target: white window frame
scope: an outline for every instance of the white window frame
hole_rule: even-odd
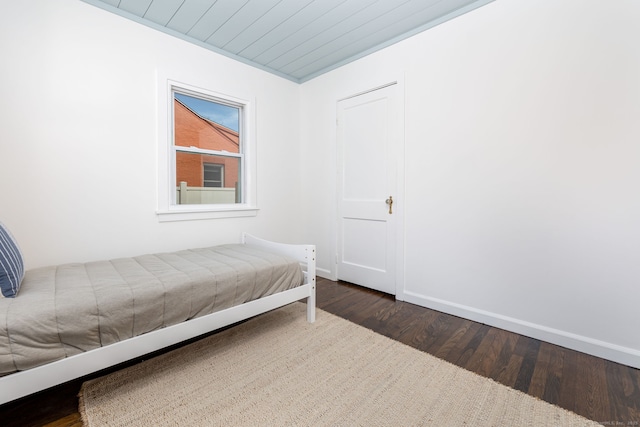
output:
[[[255,117],[255,100],[251,96],[238,97],[232,96],[206,88],[205,84],[186,84],[184,80],[171,77],[159,70],[157,74],[157,100],[158,164],[158,200],[157,213],[159,221],[173,221],[256,216],[258,211],[257,202],[257,191]],[[175,88],[179,92],[189,92],[195,94],[201,94],[206,97],[217,99],[242,108],[242,118],[239,131],[242,139],[241,144],[245,163],[241,166],[242,203],[226,204],[205,204],[181,205],[175,203],[175,150],[173,142],[173,93]]]

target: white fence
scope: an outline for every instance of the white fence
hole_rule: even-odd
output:
[[[236,188],[230,188],[198,187],[188,187],[186,182],[181,182],[179,187],[176,190],[176,204],[232,204],[236,203]]]

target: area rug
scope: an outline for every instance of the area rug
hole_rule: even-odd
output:
[[[318,309],[316,324],[307,324],[304,303],[294,303],[194,343],[106,376],[84,383],[80,392],[80,412],[85,426],[426,426],[592,426],[599,425],[575,414],[482,377]]]

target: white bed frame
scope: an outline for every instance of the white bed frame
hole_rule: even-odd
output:
[[[243,233],[242,244],[258,246],[293,258],[299,261],[303,269],[305,279],[304,285],[240,305],[151,332],[79,354],[38,367],[0,377],[0,404],[2,404],[133,359],[269,311],[306,298],[307,302],[307,320],[312,324],[315,320],[316,266],[315,245],[294,245],[271,242]]]

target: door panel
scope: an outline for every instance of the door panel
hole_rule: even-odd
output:
[[[338,102],[338,126],[337,133],[338,155],[338,278],[347,281],[396,295],[395,274],[396,220],[385,201],[396,192],[396,168],[395,143],[399,134],[395,92],[396,86],[392,85]]]
[[[342,117],[339,121],[339,126],[343,128],[344,150],[343,176],[344,200],[350,200],[359,201],[383,198],[386,192],[387,172],[386,152],[387,136],[387,125],[385,117],[387,108],[387,98],[380,98],[354,104],[355,99],[343,101],[345,106]]]
[[[367,268],[379,271],[384,271],[387,269],[386,262],[386,229],[387,225],[385,221],[371,221],[359,219],[344,218],[343,223],[343,263],[349,264],[363,268]],[[366,245],[361,244],[362,241],[367,241]]]

